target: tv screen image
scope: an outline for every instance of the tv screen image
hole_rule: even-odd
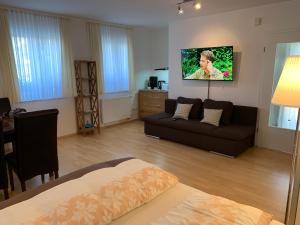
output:
[[[196,48],[186,49],[181,49],[182,73],[182,78],[185,80],[210,80],[229,81],[233,80],[232,70],[233,66],[233,46],[224,46],[222,47]]]

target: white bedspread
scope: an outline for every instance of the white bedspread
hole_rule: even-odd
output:
[[[166,223],[166,217],[184,203],[192,196],[200,196],[205,199],[209,195],[201,191],[177,182],[177,178],[155,166],[137,159],[133,159],[122,163],[114,168],[107,168],[91,172],[81,178],[64,183],[38,195],[33,198],[7,208],[0,211],[0,225],[41,224],[49,224],[53,225],[64,224],[85,224],[90,225],[99,224],[124,225],[149,225],[153,224],[166,225],[176,225],[181,223]],[[247,211],[246,212],[255,223],[257,215],[261,214],[262,211],[243,205],[236,204]],[[276,221],[272,221],[269,225],[284,225]],[[211,199],[215,199],[213,195]],[[217,217],[217,213],[213,216]]]
[[[177,206],[181,203],[191,195],[199,193],[199,190],[183,184],[179,182],[177,185],[166,192],[160,195],[145,205],[123,216],[117,220],[111,223],[110,225],[149,225],[160,218],[164,216],[172,209]],[[274,220],[269,225],[285,225]]]

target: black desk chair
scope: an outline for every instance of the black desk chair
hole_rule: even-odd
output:
[[[0,119],[0,189],[3,189],[4,193],[5,200],[9,198],[8,189],[8,181],[7,172],[6,163],[4,159],[4,150],[3,133],[3,124],[1,116]]]
[[[21,182],[22,191],[26,191],[25,181],[30,179],[38,175],[41,175],[44,184],[44,174],[48,174],[52,177],[54,172],[56,178],[58,178],[58,168],[57,141],[57,123],[58,109],[50,109],[52,110],[47,110],[17,114],[14,118],[15,134],[15,151],[6,155],[6,159],[8,166],[11,189],[14,190],[13,174],[11,173],[14,171]]]

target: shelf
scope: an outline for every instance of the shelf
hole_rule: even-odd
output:
[[[91,110],[89,111],[80,111],[77,113],[86,114],[92,114],[94,112]]]
[[[85,78],[79,77],[78,77],[75,79],[86,81],[94,81],[95,79],[94,78],[90,78],[84,77]]]
[[[94,127],[90,127],[92,128],[83,128],[79,130],[79,133],[86,133],[95,131],[97,129]]]
[[[97,97],[97,95],[90,95],[87,94],[83,95],[78,95],[77,97],[89,98],[92,97]]]
[[[91,111],[85,111],[82,113],[86,114],[90,114],[94,112],[90,110]]]
[[[86,134],[91,133],[96,129],[100,134],[100,119],[99,102],[97,86],[97,82],[96,61],[87,61],[81,60],[74,62],[76,78],[77,95],[75,98],[75,107],[77,119],[77,129],[78,133]],[[92,127],[88,128],[85,127],[87,117],[90,117],[89,121],[92,123]],[[83,66],[80,64],[86,64]]]

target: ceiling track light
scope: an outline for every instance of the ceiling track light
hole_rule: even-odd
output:
[[[199,0],[194,2],[194,7],[196,10],[200,10],[201,8],[201,4]]]
[[[201,5],[200,0],[184,0],[182,1],[177,3],[178,10],[178,14],[181,15],[185,12],[184,11],[182,7],[182,4],[183,6],[186,2],[187,3],[193,2],[193,7],[194,5],[195,10],[199,10],[201,9]]]
[[[181,15],[185,12],[184,11],[181,6],[181,4],[178,4],[178,14]]]

